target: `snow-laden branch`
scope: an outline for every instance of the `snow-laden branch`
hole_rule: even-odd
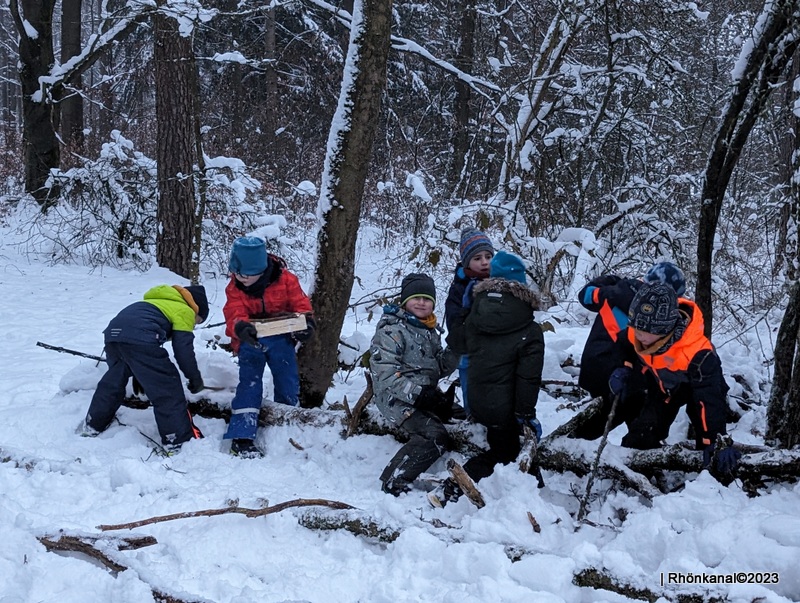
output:
[[[485,90],[496,93],[501,91],[500,86],[488,80],[473,76],[459,69],[450,62],[438,58],[421,45],[408,39],[392,35],[391,39],[392,49],[397,51],[416,55],[467,83],[474,91],[484,97],[489,97]],[[349,29],[352,21],[352,15],[348,12],[323,0],[305,0],[309,3],[333,14],[342,25]]]
[[[104,31],[106,25],[111,24],[111,17],[105,19],[99,28],[104,33],[98,34],[92,34],[81,52],[62,64],[55,65],[48,76],[39,77],[40,86],[52,89],[51,90],[63,87],[72,79],[82,74],[92,66],[102,55],[109,48],[115,43],[125,38],[151,15],[156,10],[153,5],[135,2],[129,2],[127,6],[130,10],[128,14],[114,19],[114,23]]]

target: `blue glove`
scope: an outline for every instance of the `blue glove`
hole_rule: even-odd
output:
[[[621,398],[624,398],[627,391],[627,383],[632,373],[631,367],[626,366],[622,366],[613,371],[609,379],[609,388],[612,394]]]
[[[735,479],[738,468],[739,461],[742,456],[741,451],[730,445],[723,448],[717,452],[715,444],[711,444],[704,449],[704,457],[703,468],[708,469],[711,474],[722,484],[727,486]]]
[[[537,443],[540,441],[543,433],[542,427],[539,421],[534,417],[525,418],[518,416],[517,421],[521,427],[527,426],[531,428],[535,435]]]

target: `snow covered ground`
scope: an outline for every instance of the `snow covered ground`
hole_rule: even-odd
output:
[[[535,479],[508,465],[479,484],[488,504],[479,510],[465,498],[442,509],[430,508],[422,491],[395,498],[381,493],[377,476],[399,445],[393,438],[361,435],[342,440],[338,427],[274,426],[261,431],[259,441],[267,453],[263,460],[241,460],[228,455],[223,421],[195,418],[206,438],[189,442],[174,458],[158,457],[146,436],[158,439],[152,410],[121,409],[117,423],[96,439],[75,436],[103,367],[94,362],[36,347],[37,340],[98,355],[102,352],[102,331],[111,317],[154,285],[187,282],[159,268],[143,274],[72,266],[49,266],[18,255],[11,245],[0,246],[0,300],[4,335],[0,356],[0,603],[58,602],[139,603],[153,601],[153,588],[183,600],[231,603],[309,601],[314,602],[567,602],[628,601],[619,594],[574,586],[573,574],[588,567],[599,568],[634,586],[662,593],[707,593],[738,602],[800,601],[800,484],[780,484],[750,499],[736,483],[727,489],[703,472],[681,491],[659,497],[651,504],[600,481],[590,517],[595,524],[576,529],[572,518],[586,483],[580,477],[545,472],[546,488],[538,491]],[[109,534],[154,536],[156,545],[115,554],[130,569],[116,574],[80,556],[48,552],[36,537],[67,532],[100,535],[97,525],[127,522],[159,515],[224,507],[236,500],[241,507],[256,508],[299,498],[322,498],[348,503],[375,521],[400,531],[400,537],[388,544],[340,531],[321,532],[300,526],[297,517],[313,509],[291,509],[257,518],[234,514],[176,520]],[[545,379],[572,379],[559,365],[571,355],[578,361],[588,330],[587,316],[568,304],[540,316],[555,327],[546,333]],[[207,385],[234,388],[237,372],[231,356],[208,345],[223,328],[198,328],[195,348]],[[726,372],[752,377],[764,373],[755,333],[745,334],[720,348]],[[778,573],[778,584],[685,585],[661,587],[668,573],[730,575],[743,572]],[[363,284],[352,294],[355,300],[381,285],[382,263],[362,249],[357,272]],[[567,420],[574,411],[561,407],[566,401],[541,392],[538,412],[546,433]],[[364,386],[363,373],[338,374],[327,402],[356,401]],[[342,337],[367,346],[377,320],[368,321],[366,306],[347,317]],[[760,444],[764,426],[764,410],[755,410],[732,428],[735,441]],[[208,324],[221,322],[225,280],[205,281],[212,309]],[[669,439],[679,441],[688,423],[682,412]],[[230,400],[231,390],[202,394],[224,403]],[[527,513],[537,519],[542,532],[533,531]],[[430,471],[444,476],[443,458]],[[508,550],[525,551],[513,562]],[[447,283],[440,281],[439,294],[443,300]]]

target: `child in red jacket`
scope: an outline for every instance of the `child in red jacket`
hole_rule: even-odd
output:
[[[232,346],[239,359],[239,382],[232,404],[232,416],[224,439],[232,439],[231,454],[247,458],[263,457],[263,452],[254,444],[263,392],[263,373],[268,364],[273,378],[275,402],[295,406],[299,403],[299,377],[294,344],[308,340],[314,329],[311,302],[302,289],[296,276],[287,270],[285,260],[266,252],[265,240],[255,237],[240,237],[234,241],[229,264],[231,279],[226,288],[226,301],[223,310],[226,321],[226,332],[231,338]],[[289,313],[302,313],[306,315],[307,329],[294,333],[259,337],[251,320],[275,317]]]

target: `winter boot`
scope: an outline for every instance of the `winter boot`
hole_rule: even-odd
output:
[[[431,505],[438,508],[443,508],[448,502],[456,502],[463,493],[462,489],[458,485],[452,478],[447,478],[440,487],[428,494],[428,499]]]
[[[407,493],[411,488],[407,481],[400,478],[390,478],[382,482],[382,491],[393,496],[397,497],[404,493]]]
[[[255,459],[264,457],[263,451],[255,445],[254,440],[250,439],[236,438],[232,440],[230,452],[233,455],[245,459]]]
[[[75,430],[76,434],[82,437],[94,437],[98,436],[101,432],[95,429],[88,425],[88,424],[85,418]]]

